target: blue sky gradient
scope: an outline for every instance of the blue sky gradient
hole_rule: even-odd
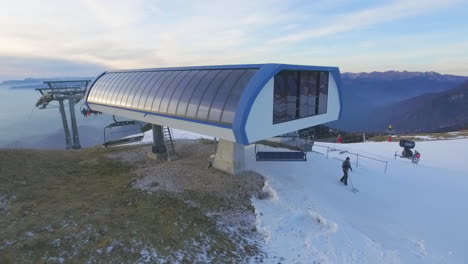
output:
[[[10,1],[0,0],[0,59],[0,79],[31,77],[43,77],[96,75],[104,69],[114,69],[197,65],[259,63],[272,62],[314,65],[339,66],[341,70],[350,72],[394,70],[429,71],[461,75],[468,75],[468,0],[357,1],[333,0],[304,1],[256,0],[219,1],[209,0],[192,1],[124,0],[49,0],[43,1],[21,0]]]

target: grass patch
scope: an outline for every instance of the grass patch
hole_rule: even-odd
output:
[[[117,160],[108,158],[109,152],[129,151],[125,148],[103,149],[96,148],[78,151],[16,150],[0,150],[0,191],[1,211],[0,263],[12,263],[107,262],[152,262],[157,263],[161,262],[202,263],[207,261],[241,263],[246,256],[258,254],[258,248],[250,245],[244,249],[239,249],[239,241],[221,230],[215,220],[207,216],[208,211],[221,211],[239,206],[243,208],[251,206],[250,204],[234,204],[212,196],[193,193],[186,193],[180,196],[169,193],[146,194],[130,188],[138,177],[132,173],[133,167]],[[197,207],[186,201],[193,200]]]

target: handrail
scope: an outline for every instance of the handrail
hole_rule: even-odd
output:
[[[330,148],[331,149],[338,151],[342,151],[347,153],[351,155],[356,155],[356,167],[358,167],[359,163],[359,157],[364,158],[365,158],[380,162],[385,163],[385,167],[384,171],[385,175],[387,170],[388,165],[388,161],[378,159],[370,157],[356,153],[350,152],[346,150],[343,150],[328,146],[319,145],[317,144],[312,145],[315,146],[325,148],[327,148],[327,160],[329,157]]]

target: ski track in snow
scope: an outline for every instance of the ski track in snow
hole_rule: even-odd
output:
[[[420,165],[415,165],[406,159],[394,158],[395,151],[402,152],[397,142],[342,144],[318,143],[339,149],[371,156],[389,161],[387,174],[383,173],[384,164],[360,158],[359,167],[355,166],[355,157],[347,153],[334,152],[329,154],[329,159],[319,153],[308,153],[308,162],[255,162],[253,147],[247,147],[247,166],[251,169],[263,174],[266,178],[264,191],[273,194],[269,200],[252,199],[256,209],[258,231],[265,236],[265,250],[268,255],[267,263],[464,263],[468,256],[466,248],[468,244],[468,211],[465,205],[468,200],[468,170],[465,164],[466,155],[462,155],[468,146],[468,140],[417,142],[416,147],[422,154]],[[351,186],[344,187],[338,180],[342,176],[341,163],[346,156],[350,156],[354,171],[349,174],[360,193],[351,193]],[[326,153],[326,149],[313,148],[314,150]],[[452,153],[459,153],[456,157],[452,157]]]

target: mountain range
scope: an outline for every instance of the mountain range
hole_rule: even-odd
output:
[[[394,121],[397,116],[390,117],[387,113],[394,111],[400,102],[426,94],[440,93],[452,89],[465,82],[468,81],[468,77],[451,75],[445,75],[434,72],[428,72],[389,71],[385,72],[357,73],[342,73],[342,80],[343,87],[342,94],[342,115],[340,120],[328,124],[333,127],[352,132],[358,131],[383,132],[388,125],[389,119]],[[406,124],[401,123],[403,129],[406,130]]]
[[[455,88],[443,92],[426,94],[402,101],[392,105],[387,106],[374,113],[370,120],[374,123],[383,126],[390,124],[397,128],[400,133],[411,132],[442,132],[459,130],[468,128],[468,81]]]

